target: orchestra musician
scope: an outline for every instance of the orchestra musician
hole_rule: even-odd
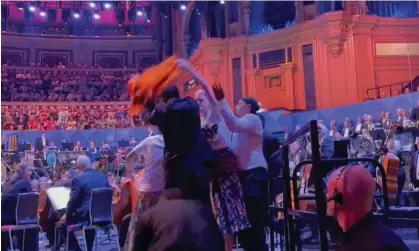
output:
[[[46,137],[46,133],[44,131],[41,133],[41,137],[37,138],[36,137],[35,144],[35,150],[39,152],[45,150],[43,149],[49,145],[49,141]]]
[[[47,149],[46,158],[47,163],[49,167],[55,168],[58,157],[59,150],[58,149],[55,145],[54,141],[51,141],[49,145],[50,146],[45,149]]]
[[[35,139],[35,152],[37,156],[37,159],[39,159],[43,162],[41,163],[45,163],[46,155],[45,151],[49,144],[49,140],[47,139],[45,131],[44,130],[41,134],[41,137]]]
[[[83,148],[80,141],[77,141],[73,149],[73,151],[78,152],[83,150]]]
[[[111,172],[108,172],[107,174],[109,185],[110,185],[112,189],[117,190],[119,189],[119,187],[116,183],[116,181],[115,174]]]
[[[381,222],[373,215],[372,208],[374,196],[376,189],[376,184],[373,178],[367,170],[361,166],[344,166],[334,171],[329,178],[327,184],[327,214],[336,218],[338,224],[342,231],[341,242],[336,249],[336,251],[383,251],[387,250],[396,251],[408,251],[409,249],[404,243],[402,239],[389,227]]]
[[[92,141],[90,141],[88,151],[90,153],[96,153],[97,151],[97,149],[94,142]]]
[[[415,191],[417,192],[411,195],[410,196],[410,206],[419,206],[419,137],[417,137],[415,141],[416,147],[416,151],[412,154],[412,158],[410,171],[408,175],[409,175],[410,179],[409,188],[410,191]]]
[[[53,246],[55,242],[54,238],[55,236],[55,226],[56,224],[61,218],[65,213],[65,209],[57,210],[57,211],[51,206],[51,202],[47,196],[46,200],[46,204],[47,203],[49,207],[48,215],[45,224],[46,231],[46,236],[49,241],[49,246]],[[64,187],[71,188],[72,183],[73,179],[79,175],[77,171],[73,169],[68,169],[70,170],[65,171],[60,179],[55,180],[51,186],[56,187]]]
[[[1,188],[2,197],[1,200],[1,226],[10,225],[16,225],[16,221],[15,212],[16,211],[18,195],[21,193],[27,193],[33,191],[30,180],[33,172],[33,167],[26,163],[21,163],[17,166],[17,170],[12,175],[11,179],[3,184]],[[25,231],[25,240],[27,243],[34,244],[34,243],[38,244],[38,235],[39,229],[38,228],[34,229],[29,229]],[[9,248],[10,244],[8,232],[2,232],[2,240],[1,247],[2,251],[5,251]],[[22,247],[23,236],[23,232],[18,232],[19,247]],[[36,245],[30,250],[38,251],[38,245]]]
[[[403,205],[403,198],[402,194],[404,185],[406,181],[406,173],[405,168],[400,168],[403,166],[401,162],[402,158],[401,157],[401,152],[397,151],[396,147],[395,146],[395,140],[393,139],[389,139],[386,146],[388,150],[388,154],[392,154],[397,156],[400,161],[399,163],[397,179],[397,190],[396,205],[401,206]]]
[[[66,230],[67,226],[77,224],[87,224],[89,220],[89,213],[91,194],[93,189],[102,188],[110,188],[110,186],[106,175],[97,171],[92,169],[90,160],[88,156],[82,155],[77,158],[76,163],[77,169],[81,174],[73,179],[71,186],[71,191],[65,214],[60,220],[57,226],[59,231],[62,235],[61,241],[66,239]],[[95,230],[87,230],[85,235],[87,246],[87,250],[91,251],[95,237]],[[81,250],[76,239],[74,232],[69,235],[69,249],[74,250]]]

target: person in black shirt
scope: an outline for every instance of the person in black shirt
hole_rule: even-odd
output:
[[[368,170],[361,166],[344,166],[334,171],[328,180],[327,187],[327,211],[328,215],[335,217],[343,233],[340,243],[335,251],[408,251],[409,249],[402,240],[392,229],[381,222],[373,215],[372,210],[373,199],[376,189],[376,183]]]
[[[199,200],[184,198],[182,191],[177,188],[172,188],[164,191],[159,203],[142,214],[137,222],[133,246],[128,248],[128,250],[143,251],[150,250],[183,251],[224,251],[224,241],[216,221],[212,220],[213,216],[211,209]]]
[[[2,195],[1,202],[1,226],[10,225],[16,225],[16,211],[19,193],[27,193],[32,192],[32,187],[30,181],[30,177],[32,176],[33,168],[27,163],[20,163],[17,169],[10,180],[4,183],[1,188]],[[30,244],[37,243],[39,229],[29,229],[25,231],[25,244]],[[8,232],[2,232],[2,237],[1,250],[3,251],[7,250],[10,245],[9,237]],[[22,248],[23,232],[18,232],[19,246]],[[38,251],[38,246],[37,246],[30,250]]]

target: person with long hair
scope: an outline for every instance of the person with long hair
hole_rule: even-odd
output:
[[[221,231],[224,234],[225,246],[226,251],[231,251],[234,243],[234,235],[240,231],[250,227],[243,199],[242,190],[239,177],[240,167],[236,157],[231,148],[230,143],[231,133],[227,127],[220,113],[217,102],[206,80],[185,60],[179,59],[177,62],[180,67],[191,73],[202,85],[202,89],[196,93],[196,99],[200,107],[201,119],[201,126],[205,136],[215,154],[217,160],[216,169],[211,181],[211,199],[213,210]]]
[[[260,108],[259,103],[254,99],[250,97],[243,98],[238,101],[235,107],[235,114],[231,110],[225,98],[224,92],[221,85],[214,84],[213,89],[214,95],[220,106],[220,113],[228,128],[232,132],[231,143],[231,147],[238,158],[240,169],[240,181],[243,188],[243,198],[245,203],[247,214],[251,227],[247,229],[240,231],[238,236],[244,250],[247,251],[260,251],[267,250],[265,232],[265,228],[268,224],[269,212],[268,179],[267,163],[263,151],[263,124],[261,119],[256,113]]]

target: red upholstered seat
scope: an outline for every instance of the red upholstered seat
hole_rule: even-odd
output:
[[[17,226],[15,225],[4,225],[6,226],[1,226],[1,230],[2,232],[6,232],[11,231],[9,230],[13,228]]]
[[[9,225],[1,226],[1,231],[4,232],[10,231],[11,229],[16,230],[20,230],[34,228],[38,228],[41,226],[34,224],[27,224],[25,225]]]

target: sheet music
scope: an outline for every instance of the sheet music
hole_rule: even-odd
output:
[[[48,197],[49,198],[54,209],[57,210],[65,209],[70,198],[70,188],[62,187],[51,187],[46,190]]]

